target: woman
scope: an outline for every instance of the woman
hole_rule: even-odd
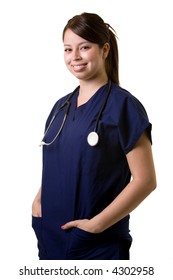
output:
[[[115,32],[110,25],[105,23],[97,14],[83,13],[69,20],[63,31],[64,53],[64,60],[68,69],[79,81],[79,87],[72,93],[60,99],[54,106],[48,118],[46,125],[46,132],[42,142],[43,146],[43,163],[42,186],[33,202],[32,209],[33,220],[32,225],[38,238],[39,259],[44,260],[57,259],[98,260],[128,260],[132,238],[129,233],[129,213],[135,209],[156,187],[156,181],[151,146],[151,126],[144,108],[140,102],[131,94],[119,86],[118,63],[118,50]]]

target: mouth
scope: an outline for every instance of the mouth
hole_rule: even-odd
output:
[[[76,72],[80,72],[81,71],[86,67],[87,63],[84,64],[72,65],[73,70]]]

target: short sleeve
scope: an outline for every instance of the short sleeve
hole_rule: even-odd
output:
[[[118,130],[120,142],[122,148],[126,154],[131,150],[132,150],[134,146],[137,142],[143,133],[145,131],[146,131],[149,139],[152,144],[152,139],[151,132],[152,126],[148,118],[147,113],[144,107],[138,99],[133,96],[133,95],[129,94],[129,95],[124,101],[121,112],[118,125]]]

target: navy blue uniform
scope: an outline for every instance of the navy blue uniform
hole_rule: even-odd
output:
[[[98,124],[99,143],[95,146],[89,146],[87,142],[87,136],[94,128],[98,114],[104,102],[107,91],[107,85],[102,86],[87,103],[77,107],[78,90],[77,89],[70,101],[71,104],[66,122],[59,136],[52,145],[43,147],[42,198],[41,196],[42,210],[42,218],[37,218],[33,217],[33,227],[37,236],[39,252],[39,258],[48,260],[75,260],[124,260],[129,259],[129,250],[132,239],[129,233],[129,215],[100,234],[93,234],[77,228],[73,228],[65,231],[61,229],[61,226],[70,221],[80,219],[90,219],[99,213],[112,202],[115,198],[125,187],[130,181],[131,175],[126,157],[126,155],[134,146],[144,131],[146,130],[151,141],[151,125],[148,119],[147,114],[142,104],[131,94],[127,91],[112,83],[110,94],[106,105]],[[61,125],[65,112],[66,108],[63,108],[56,117],[45,138],[45,142],[51,142]],[[58,101],[54,106],[47,120],[46,127],[47,127],[56,110],[63,104],[67,97],[67,95]]]

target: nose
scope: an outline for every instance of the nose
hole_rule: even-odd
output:
[[[73,49],[72,58],[74,61],[82,59],[81,58],[80,51],[76,49],[74,51]]]

